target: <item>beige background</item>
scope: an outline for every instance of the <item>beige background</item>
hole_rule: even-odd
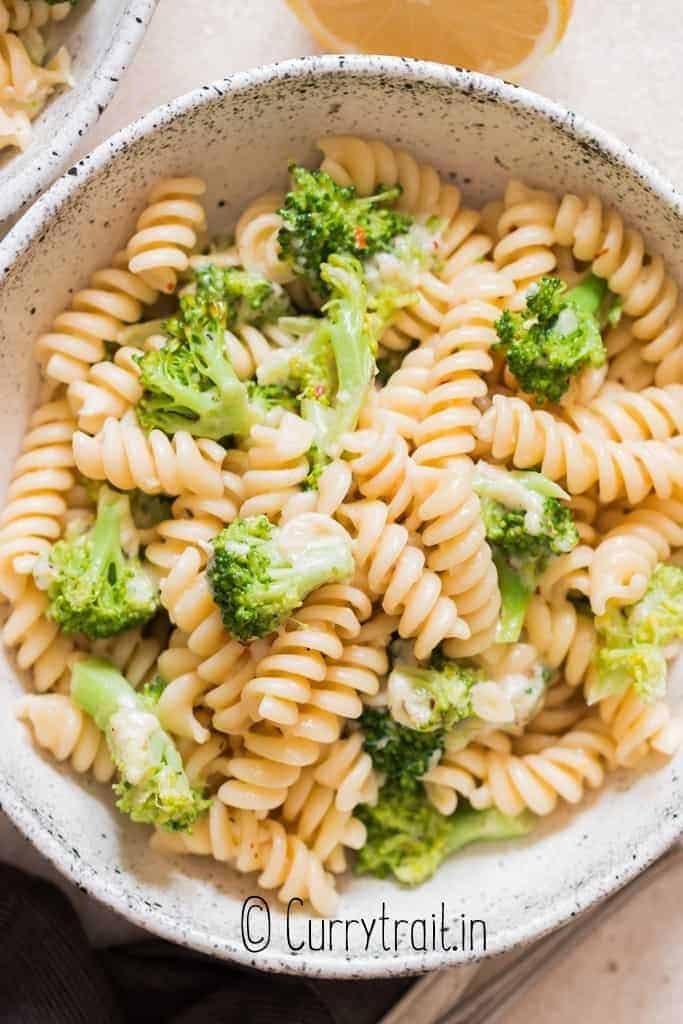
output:
[[[683,188],[683,126],[681,120],[683,42],[681,1],[673,0],[576,0],[576,10],[566,39],[545,65],[526,83],[613,131]],[[631,903],[543,979],[503,1018],[506,1024],[678,1024],[683,1020],[683,980],[679,951],[683,949],[683,870],[679,869]],[[83,152],[154,106],[208,81],[256,64],[314,52],[315,44],[280,0],[161,0],[150,30],[115,99],[84,145]],[[70,889],[94,938],[102,942],[127,937],[135,930]],[[34,870],[51,871],[6,822],[0,821],[0,855]]]

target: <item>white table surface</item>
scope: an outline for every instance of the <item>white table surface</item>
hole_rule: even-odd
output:
[[[569,32],[559,49],[526,84],[587,116],[631,145],[683,189],[683,126],[681,122],[681,62],[683,51],[681,0],[578,0]],[[504,1024],[604,1024],[679,1024],[683,1018],[683,980],[679,951],[683,950],[683,870],[679,870],[645,892],[556,967],[505,1016]],[[280,0],[161,0],[146,38],[115,99],[83,145],[83,153],[140,114],[173,97],[226,74],[261,63],[316,52],[315,43]],[[140,933],[65,883],[95,942],[117,941]],[[0,857],[54,878],[54,872],[17,834],[8,822],[0,820]]]

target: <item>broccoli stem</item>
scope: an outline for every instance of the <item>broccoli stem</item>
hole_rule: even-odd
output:
[[[367,311],[367,294],[362,276],[349,271],[348,267],[336,265],[333,257],[325,269],[324,279],[338,294],[347,296],[347,300],[332,299],[330,303],[330,337],[338,375],[336,434],[339,438],[346,432],[355,428],[376,368],[371,341],[366,336],[365,316]]]
[[[494,560],[498,574],[498,580],[501,597],[501,609],[496,639],[496,643],[513,643],[518,640],[522,630],[527,609],[532,596],[532,591],[525,587],[519,573],[514,570],[500,554],[495,554]]]
[[[182,759],[171,737],[162,727],[154,710],[155,699],[159,694],[151,691],[145,696],[138,694],[117,669],[104,659],[92,657],[77,662],[72,671],[71,695],[75,704],[91,716],[104,735],[119,777],[113,788],[118,797],[117,808],[137,822],[154,824],[169,830],[190,830],[198,817],[211,803],[199,791],[192,788],[183,767]]]
[[[76,663],[72,674],[71,693],[74,702],[92,718],[101,731],[105,732],[112,716],[118,710],[125,707],[147,709],[139,699],[137,693],[116,668],[104,659],[90,658]]]
[[[97,519],[90,535],[92,547],[90,564],[83,578],[89,592],[93,581],[99,580],[108,566],[114,565],[117,575],[123,565],[123,558],[120,543],[122,520],[121,497],[103,489],[101,500],[98,503]]]
[[[607,291],[607,284],[605,280],[591,273],[579,284],[566,293],[566,299],[582,312],[593,315],[597,314],[605,298]]]
[[[537,819],[531,812],[525,811],[516,816],[507,815],[494,808],[481,811],[463,808],[458,810],[450,820],[450,827],[446,845],[446,856],[473,842],[505,840],[524,836],[534,828]]]

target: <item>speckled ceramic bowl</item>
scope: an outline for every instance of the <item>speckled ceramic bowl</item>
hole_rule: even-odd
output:
[[[0,466],[6,481],[36,392],[30,340],[68,300],[70,292],[124,243],[150,184],[160,175],[198,172],[208,178],[207,204],[212,229],[227,230],[248,199],[284,181],[288,160],[315,160],[314,140],[324,132],[356,132],[405,146],[433,162],[477,204],[502,190],[509,173],[554,190],[596,190],[642,230],[653,249],[680,266],[681,203],[671,187],[628,149],[570,112],[524,90],[491,79],[432,64],[374,57],[326,57],[304,59],[240,74],[197,91],[152,114],[104,144],[52,187],[0,246],[0,435],[5,440]],[[108,790],[81,779],[35,752],[24,726],[14,721],[11,707],[23,684],[11,662],[3,660],[4,682],[0,690],[0,797],[7,812],[39,849],[79,886],[148,930],[205,951],[265,969],[350,978],[408,973],[466,961],[470,920],[486,921],[487,953],[501,952],[558,926],[633,877],[680,835],[683,805],[680,774],[683,758],[654,762],[638,774],[613,775],[605,791],[547,821],[529,841],[470,848],[447,863],[430,882],[412,891],[367,878],[342,880],[339,918],[376,923],[366,944],[360,924],[349,924],[349,951],[345,949],[345,926],[337,924],[323,951],[308,948],[305,919],[295,921],[288,940],[285,922],[271,897],[269,942],[264,907],[242,914],[243,900],[257,892],[253,879],[238,878],[222,865],[199,857],[168,861],[148,850],[147,831],[117,816]],[[439,938],[442,909],[450,930],[445,944],[459,947],[444,953]],[[681,688],[673,684],[671,701],[681,705]],[[399,941],[394,943],[394,920],[417,923],[398,925]],[[389,921],[381,937],[382,903]],[[481,952],[481,930],[475,926],[476,951]],[[320,947],[318,924],[314,925],[313,944]]]
[[[134,54],[159,0],[83,0],[65,21],[51,28],[49,38],[51,51],[60,43],[64,43],[72,54],[74,87],[56,93],[33,123],[33,139],[27,149],[20,153],[15,149],[0,151],[0,237],[16,216],[21,212],[64,170],[71,155],[89,129],[103,112],[114,93]]]

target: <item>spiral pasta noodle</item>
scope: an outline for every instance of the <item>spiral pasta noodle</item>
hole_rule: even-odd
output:
[[[210,541],[227,525],[237,517],[239,508],[244,499],[244,487],[237,466],[230,468],[243,453],[227,452],[222,473],[223,493],[220,498],[208,498],[187,493],[179,496],[171,507],[172,516],[155,526],[145,551],[146,560],[156,567],[161,577],[166,576],[187,546],[193,546],[199,554],[202,564],[207,561]]]
[[[21,32],[29,27],[42,28],[51,22],[60,22],[70,13],[71,6],[68,1],[54,4],[50,4],[43,0],[0,0],[0,32],[12,31]]]
[[[360,820],[353,817],[350,810],[341,810],[336,803],[334,789],[321,783],[317,777],[314,766],[303,770],[298,780],[290,789],[282,810],[282,818],[287,827],[303,841],[329,870],[335,873],[343,872],[347,866],[344,848],[358,850],[365,844],[367,830]]]
[[[468,627],[469,637],[445,640],[445,649],[452,657],[470,657],[490,647],[495,641],[500,605],[497,575],[481,518],[479,500],[473,489],[473,464],[465,458],[456,469],[444,470],[422,468],[415,474],[416,500],[415,521],[421,524],[421,539],[427,551],[427,567],[439,574],[444,594],[454,600],[460,616]]]
[[[463,747],[456,736],[447,736],[444,751],[437,765],[431,768],[422,778],[428,800],[441,814],[450,815],[456,810],[460,797],[470,800],[487,775],[489,769],[488,754],[490,750],[496,751],[502,756],[507,755],[510,749],[510,741],[503,733],[492,731]]]
[[[406,442],[391,431],[380,432],[368,430],[354,432],[343,440],[345,455],[350,456],[348,464],[357,487],[363,497],[384,502],[387,508],[387,516],[390,521],[400,519],[409,507],[413,497],[412,466]]]
[[[150,190],[145,207],[136,224],[136,232],[131,238],[126,249],[129,270],[152,288],[168,294],[175,290],[179,274],[188,269],[189,255],[198,245],[200,237],[206,226],[206,215],[200,200],[206,189],[205,183],[197,177],[164,178]]]
[[[259,871],[258,884],[266,890],[278,889],[278,897],[285,905],[293,898],[309,901],[315,911],[325,917],[333,914],[337,904],[337,896],[332,878],[324,869],[317,856],[296,836],[288,833],[282,824],[271,819],[263,821],[249,811],[235,812],[215,800],[206,817],[200,821],[191,835],[156,832],[153,838],[153,848],[159,852],[170,854],[189,853],[211,855],[217,860],[231,864],[244,873]]]
[[[586,787],[598,788],[604,783],[605,769],[615,766],[616,743],[596,726],[592,719],[587,719],[539,753],[518,756],[494,751],[487,754],[486,780],[468,796],[472,806],[478,809],[494,806],[503,813],[515,815],[527,808],[539,815],[547,815],[554,810],[559,799],[575,805],[583,798]]]
[[[319,588],[310,595],[291,621],[280,629],[264,659],[257,665],[254,676],[242,690],[242,702],[252,720],[265,720],[286,729],[298,725],[301,715],[311,711],[315,717],[330,720],[332,732],[336,731],[336,717],[354,718],[360,715],[362,707],[353,684],[354,672],[343,669],[344,649],[342,639],[354,639],[360,631],[360,620],[369,618],[372,604],[364,593],[347,584],[331,584]]]
[[[51,379],[68,384],[87,378],[90,366],[103,361],[105,354],[105,341],[116,340],[125,325],[138,322],[142,316],[144,307],[155,301],[157,293],[138,277],[120,265],[120,259],[114,259],[113,265],[95,272],[89,280],[88,287],[75,293],[69,308],[56,317],[49,332],[39,336],[35,345],[35,355],[45,374]]]
[[[335,807],[342,812],[351,812],[360,803],[374,803],[377,797],[379,784],[370,756],[363,750],[362,733],[355,732],[331,745],[313,770],[314,779],[333,793]]]
[[[294,413],[285,412],[277,426],[256,425],[252,429],[249,441],[247,469],[243,478],[245,499],[240,509],[240,517],[264,514],[273,520],[278,518],[291,498],[298,493],[309,472],[309,464],[306,455],[313,442],[314,428]]]
[[[73,381],[68,387],[68,401],[78,420],[78,428],[89,434],[99,433],[108,418],[120,419],[136,405],[142,396],[142,389],[139,381],[141,370],[136,360],[144,353],[140,349],[125,345],[117,349],[113,359],[93,364],[90,368],[86,378]]]
[[[278,211],[283,205],[285,196],[281,193],[272,192],[259,197],[249,204],[240,217],[235,227],[235,239],[240,262],[246,269],[267,275],[273,281],[283,284],[292,281],[294,274],[289,264],[280,259],[280,248],[278,240],[278,233],[283,223]]]
[[[653,387],[634,392],[612,387],[605,388],[590,404],[569,406],[565,414],[567,418],[578,431],[607,440],[620,441],[665,440],[683,432],[683,385],[673,384],[660,388]]]
[[[290,789],[298,780],[302,770],[316,761],[320,754],[320,743],[304,736],[285,735],[275,727],[265,724],[256,724],[241,734],[243,748],[229,759],[226,766],[229,777],[219,788],[218,797],[226,806],[262,813],[273,810],[283,805]]]
[[[510,291],[508,281],[488,263],[480,263],[464,272],[458,279],[453,295],[453,305],[444,318],[439,334],[429,342],[434,354],[434,363],[430,371],[420,418],[413,434],[416,447],[413,456],[415,462],[422,465],[445,466],[463,454],[472,451],[475,446],[473,431],[479,422],[481,414],[476,402],[486,395],[487,387],[483,377],[493,366],[489,351],[497,338],[493,325],[501,313],[496,302]]]
[[[558,207],[554,228],[557,242],[571,248],[577,259],[591,263],[594,274],[606,279],[611,291],[622,297],[624,313],[632,318],[631,329],[634,337],[642,344],[641,353],[644,360],[656,364],[655,383],[661,386],[679,381],[683,354],[683,306],[679,301],[678,285],[667,273],[661,257],[647,255],[643,238],[638,231],[625,225],[620,215],[613,209],[606,207],[596,195],[584,199],[572,194],[566,194]]]
[[[620,765],[632,765],[652,751],[669,756],[677,750],[683,738],[683,724],[674,717],[664,701],[659,701],[645,706],[632,688],[622,694],[604,699],[598,705],[600,717],[609,729],[609,733],[616,745],[615,756],[616,763]]]
[[[531,409],[522,399],[496,394],[488,411],[484,414],[477,429],[477,436],[483,447],[497,460],[510,460],[518,469],[540,465],[542,473],[552,480],[563,480],[570,494],[581,494],[597,482],[601,502],[608,503],[624,495],[631,504],[640,503],[653,489],[659,497],[670,497],[675,487],[683,484],[683,461],[679,452],[664,442],[654,440],[614,442],[577,432],[545,411]]]
[[[359,421],[360,428],[377,431],[378,433],[393,432],[410,441],[413,437],[423,414],[423,408],[434,361],[433,351],[425,345],[407,353],[403,359],[400,367],[392,373],[382,389],[371,388]]]
[[[36,22],[29,14],[29,19],[23,26],[19,36],[6,28],[26,21],[24,5],[14,5],[9,10],[3,4],[0,8],[0,149],[9,146],[25,149],[31,138],[30,122],[40,111],[51,94],[60,85],[71,85],[70,58],[65,48],[61,47],[51,60],[44,64],[45,47]],[[35,16],[39,21],[41,8],[38,4]]]
[[[470,631],[458,612],[455,603],[443,594],[442,585],[437,574],[425,568],[425,555],[419,548],[409,542],[408,530],[402,525],[390,522],[387,505],[380,501],[365,500],[344,505],[341,511],[354,528],[354,549],[357,562],[367,573],[369,592],[381,597],[383,610],[391,615],[399,614],[398,632],[401,637],[415,639],[415,653],[418,658],[428,657],[432,650],[445,638],[453,637],[466,638]]]
[[[108,660],[120,670],[131,684],[136,688],[153,679],[157,669],[158,661],[166,646],[169,630],[165,617],[159,616],[151,624],[149,628],[136,627],[109,638],[93,641],[92,652]]]
[[[505,193],[503,210],[497,224],[498,241],[493,251],[493,258],[496,264],[514,284],[516,291],[508,302],[510,308],[519,309],[524,306],[526,293],[530,285],[552,272],[558,260],[553,249],[555,242],[555,219],[558,202],[552,194],[527,187],[521,182],[513,179],[509,183]]]
[[[3,643],[11,650],[16,649],[16,659],[18,667],[23,670],[31,670],[35,689],[41,692],[51,689],[70,667],[74,653],[73,640],[59,631],[58,625],[47,617],[48,603],[47,595],[36,587],[30,577],[25,587],[13,602],[13,606],[2,632]]]
[[[75,482],[71,437],[75,426],[67,403],[63,399],[42,404],[32,416],[23,442],[21,453],[14,467],[0,523],[0,591],[11,600],[16,600],[23,588],[37,558],[48,551],[51,545],[61,534],[67,511],[66,495]]]
[[[223,491],[221,467],[226,452],[218,443],[205,439],[196,439],[184,431],[176,432],[171,440],[162,431],[155,429],[145,436],[133,412],[126,414],[121,420],[107,419],[101,431],[93,437],[79,430],[73,434],[73,452],[76,465],[80,472],[94,480],[106,480],[119,489],[128,490],[138,487],[144,493],[178,495],[185,491],[208,498],[221,498]]]
[[[592,620],[587,616],[578,613],[575,605],[564,599],[552,602],[546,601],[541,594],[534,594],[528,607],[525,619],[526,636],[546,666],[553,670],[562,667],[564,679],[570,688],[575,688],[584,682],[590,669],[597,646],[596,635]]]
[[[80,774],[92,771],[94,778],[100,782],[108,782],[114,774],[114,767],[103,735],[92,720],[81,711],[66,694],[51,693],[27,695],[21,698],[16,705],[16,716],[30,725],[38,746],[47,750],[59,761],[69,760],[72,768]]]

